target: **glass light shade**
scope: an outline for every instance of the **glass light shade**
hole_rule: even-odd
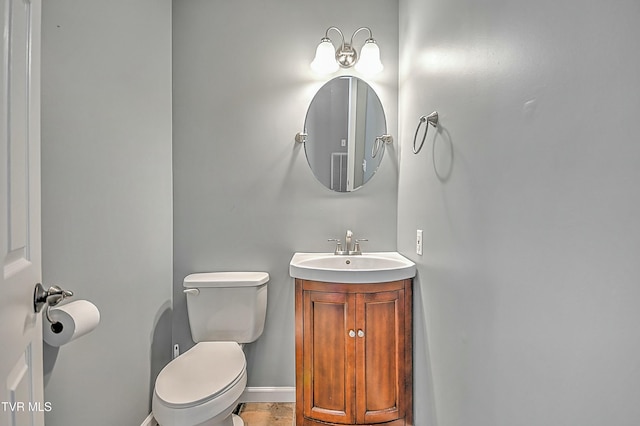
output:
[[[329,39],[322,39],[316,50],[316,55],[310,66],[314,72],[321,74],[328,74],[338,71],[339,66],[335,58],[335,50],[333,45]]]
[[[360,58],[354,68],[359,72],[365,75],[371,75],[376,74],[382,71],[384,67],[380,59],[380,50],[376,43],[373,39],[369,39],[362,48],[360,54]]]

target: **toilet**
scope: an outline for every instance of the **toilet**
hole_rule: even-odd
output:
[[[192,338],[197,344],[173,360],[160,372],[156,380],[152,403],[153,416],[160,426],[244,426],[242,419],[232,413],[247,384],[246,359],[241,345],[255,341],[263,332],[266,312],[268,272],[213,272],[192,274],[185,278],[183,284],[186,296],[189,322]]]

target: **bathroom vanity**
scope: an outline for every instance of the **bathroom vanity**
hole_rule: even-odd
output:
[[[366,257],[346,256],[327,257],[321,262],[322,268],[313,268],[308,272],[295,268],[304,265],[304,254],[296,254],[292,260],[290,271],[295,278],[296,364],[296,426],[356,425],[413,426],[412,381],[412,278],[415,274],[415,265],[407,260],[410,269],[388,275],[402,278],[391,281],[374,282],[375,275],[358,275],[356,270],[359,264],[367,263]],[[336,263],[336,267],[327,267],[327,260]],[[331,281],[315,278],[317,273]],[[339,278],[350,282],[336,282]],[[355,273],[342,276],[349,271]]]

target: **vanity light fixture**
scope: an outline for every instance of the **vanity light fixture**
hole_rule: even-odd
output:
[[[379,73],[383,70],[383,65],[380,60],[380,50],[375,40],[373,39],[371,30],[367,27],[362,27],[358,29],[353,33],[349,42],[347,43],[343,34],[339,28],[332,26],[327,29],[324,36],[317,48],[315,57],[310,66],[316,72],[320,74],[329,74],[337,71],[339,67],[348,68],[354,66],[357,71],[365,75],[371,75]],[[369,35],[361,49],[359,55],[353,45],[353,40],[356,34],[363,30],[368,31]],[[336,49],[328,34],[330,30],[335,30],[340,34],[341,40],[340,46]]]

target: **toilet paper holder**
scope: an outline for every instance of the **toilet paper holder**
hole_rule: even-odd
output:
[[[73,296],[73,292],[63,289],[58,286],[52,286],[46,289],[39,283],[37,283],[34,290],[34,309],[36,313],[41,312],[43,307],[46,305],[45,315],[47,319],[52,325],[52,329],[55,333],[55,327],[58,322],[53,320],[50,315],[50,308],[57,305],[66,298]]]

